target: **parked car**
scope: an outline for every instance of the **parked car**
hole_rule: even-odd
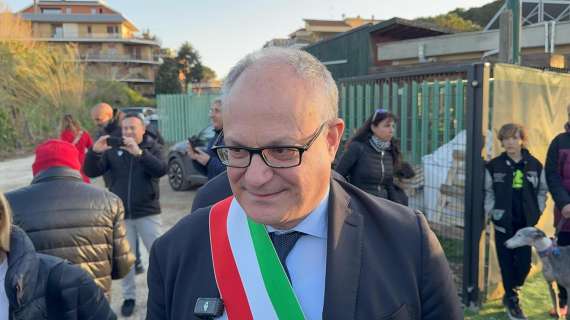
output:
[[[176,191],[181,191],[190,189],[190,188],[204,184],[207,180],[206,172],[198,165],[197,166],[187,154],[188,140],[175,143],[169,150],[167,158],[168,162],[168,178],[171,188]],[[205,149],[210,139],[214,137],[215,134],[213,126],[210,125],[199,132],[195,137],[195,147]]]
[[[118,110],[126,114],[133,113],[137,113],[142,114],[145,120],[149,123],[157,128],[158,128],[158,115],[156,109],[157,108],[147,107],[139,107],[133,106],[129,107],[123,107]]]
[[[119,109],[121,111],[125,113],[139,113],[143,114],[145,118],[149,117],[156,114],[157,113],[155,108],[149,107],[143,107],[132,106],[128,107],[124,107]]]

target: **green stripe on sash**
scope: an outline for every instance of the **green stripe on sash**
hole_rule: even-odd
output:
[[[277,255],[264,225],[259,224],[248,218],[248,224],[253,244],[257,257],[264,283],[268,294],[279,319],[296,320],[305,320],[304,316],[296,296]]]

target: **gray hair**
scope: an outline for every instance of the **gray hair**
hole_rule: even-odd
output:
[[[318,60],[310,54],[302,50],[276,47],[268,47],[249,54],[240,60],[230,71],[223,84],[222,91],[222,97],[223,101],[230,94],[232,87],[245,70],[263,61],[268,61],[285,64],[293,68],[299,77],[308,83],[315,92],[321,92],[327,101],[322,111],[323,120],[328,120],[336,118],[338,114],[338,88],[328,69]]]

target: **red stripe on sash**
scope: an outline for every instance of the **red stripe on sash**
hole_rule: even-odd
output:
[[[217,203],[212,207],[209,218],[210,230],[210,239],[213,265],[217,286],[219,290],[229,319],[232,320],[248,320],[253,318],[245,292],[230,245],[227,232],[227,221],[229,210],[233,197],[230,197]]]

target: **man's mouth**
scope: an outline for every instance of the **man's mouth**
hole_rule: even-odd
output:
[[[253,197],[261,199],[269,199],[278,195],[284,191],[268,192],[253,192],[249,191],[249,192]]]

